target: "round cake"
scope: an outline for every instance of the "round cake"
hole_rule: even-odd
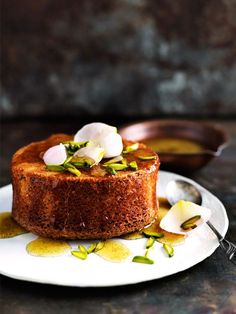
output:
[[[105,171],[106,167],[104,165],[110,158],[101,160],[97,166],[79,169],[81,174],[77,176],[67,171],[58,172],[48,170],[42,158],[43,154],[52,146],[72,139],[72,136],[64,134],[56,134],[43,141],[32,143],[18,150],[14,155],[12,161],[13,206],[12,213],[14,219],[27,230],[41,236],[58,239],[103,239],[115,237],[141,229],[153,221],[157,213],[157,205],[156,187],[159,164],[159,159],[155,152],[143,144],[139,144],[137,150],[121,153],[128,164],[135,162],[136,168],[130,168],[112,173]],[[133,143],[123,140],[124,149]]]

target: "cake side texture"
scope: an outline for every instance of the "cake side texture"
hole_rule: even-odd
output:
[[[21,225],[29,231],[44,237],[72,239],[104,239],[118,236],[141,229],[153,221],[157,213],[157,206],[156,187],[159,164],[158,156],[155,160],[142,161],[137,158],[137,154],[155,154],[152,150],[141,144],[139,152],[127,154],[127,159],[136,160],[139,166],[137,171],[120,171],[117,175],[93,176],[90,170],[81,170],[81,176],[77,177],[69,173],[60,173],[47,171],[41,157],[43,152],[51,146],[70,139],[71,135],[57,134],[44,141],[33,143],[17,151],[13,157],[12,162],[13,203],[12,216]],[[125,145],[130,142],[123,141]]]

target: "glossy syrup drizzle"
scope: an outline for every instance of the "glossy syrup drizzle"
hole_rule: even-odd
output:
[[[111,262],[120,262],[125,261],[130,255],[131,257],[131,252],[128,248],[127,246],[120,242],[115,240],[106,240],[102,249],[95,253],[99,256]]]
[[[161,238],[155,239],[159,242],[168,244],[175,245],[183,243],[185,239],[185,235],[182,235],[168,232],[160,228],[159,224],[162,218],[163,218],[170,208],[168,201],[164,198],[159,198],[159,207],[157,217],[155,221],[148,227],[138,231],[122,236],[123,239],[129,240],[133,240],[137,239],[144,238],[143,230],[161,233],[165,235]],[[34,256],[47,257],[60,256],[70,252],[71,248],[69,244],[65,241],[59,240],[55,240],[39,237],[32,241],[27,244],[26,249],[29,254]],[[113,262],[121,262],[127,259],[132,254],[128,247],[122,243],[116,240],[106,240],[104,245],[102,249],[95,253],[106,260]],[[10,212],[0,213],[0,238],[8,238],[16,236],[28,232],[13,220]]]
[[[177,245],[183,243],[186,237],[185,235],[176,234],[174,233],[168,232],[160,228],[160,222],[162,218],[166,215],[171,206],[169,204],[166,198],[159,198],[159,207],[157,216],[155,221],[148,227],[136,232],[128,234],[122,237],[123,238],[127,240],[133,240],[141,238],[145,237],[144,236],[143,231],[150,231],[154,232],[161,233],[164,235],[162,238],[157,238],[156,240],[161,243],[165,243],[171,245]]]
[[[0,239],[9,238],[17,236],[23,234],[28,232],[22,227],[15,222],[12,217],[11,212],[4,212],[0,213]]]
[[[52,257],[64,255],[66,253],[70,252],[71,248],[69,244],[65,241],[58,240],[54,240],[41,237],[38,237],[38,238],[28,243],[26,247],[27,252],[31,255],[41,257]]]

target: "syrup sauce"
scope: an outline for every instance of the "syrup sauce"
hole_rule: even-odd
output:
[[[49,239],[41,237],[38,237],[38,238],[28,243],[26,247],[27,252],[31,255],[39,257],[54,257],[63,255],[70,252],[71,248],[67,242],[66,241],[56,240]]]
[[[70,252],[71,248],[69,244],[65,241],[59,240],[55,240],[39,237],[38,238],[28,243],[26,247],[27,252],[31,255],[41,257],[51,257],[60,256]],[[158,213],[156,219],[152,224],[145,228],[146,230],[154,232],[159,232],[165,235],[161,238],[156,239],[158,242],[167,244],[176,245],[184,242],[186,236],[168,232],[160,228],[159,224],[161,220],[166,214],[170,208],[168,201],[164,198],[159,198],[159,206]],[[122,243],[116,240],[106,240],[103,248],[95,253],[100,257],[111,262],[122,262],[126,260],[132,254],[128,247]],[[16,236],[28,232],[13,220],[10,212],[4,212],[0,214],[0,238],[8,238]],[[143,229],[138,231],[122,236],[123,239],[130,240],[140,239],[145,237],[142,231],[145,230]]]
[[[108,261],[113,262],[122,262],[126,260],[132,254],[128,247],[118,241],[114,240],[107,240],[104,245],[102,249],[95,253],[99,256]]]
[[[121,236],[122,239],[129,240],[133,240],[140,239],[144,237],[141,230],[139,231],[137,231],[126,234]]]
[[[156,138],[144,140],[143,142],[148,146],[158,153],[182,153],[186,154],[197,153],[201,152],[205,150],[205,147],[201,144],[193,140],[191,140],[180,138],[172,138],[166,137],[168,138]]]
[[[23,234],[28,232],[22,227],[16,223],[13,219],[11,215],[11,212],[3,212],[1,213],[0,214],[0,239],[9,238],[17,236]]]
[[[144,229],[149,231],[156,232],[164,234],[163,238],[159,238],[155,239],[159,242],[171,245],[177,245],[183,243],[186,237],[185,235],[182,235],[168,232],[162,229],[161,229],[159,225],[161,220],[167,213],[171,206],[169,204],[166,198],[160,198],[158,199],[159,203],[159,207],[156,220],[149,226],[139,231],[122,236],[122,238],[126,239],[127,240],[132,240],[139,239],[145,237],[142,232]]]

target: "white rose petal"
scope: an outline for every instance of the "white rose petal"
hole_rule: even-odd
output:
[[[200,215],[201,217],[195,224],[198,226],[205,222],[209,220],[211,213],[210,209],[206,208],[205,208],[194,203],[181,200],[174,205],[163,218],[160,223],[160,227],[165,230],[169,232],[181,234],[185,234],[185,233],[190,231],[188,230],[184,230],[180,227],[182,223],[191,218],[197,215]]]
[[[123,149],[123,145],[121,136],[117,133],[117,128],[103,123],[97,122],[95,123],[87,124],[82,128],[78,131],[74,137],[74,141],[78,142],[85,141],[93,141],[95,146],[96,145],[97,145],[104,149],[105,153],[104,154],[104,158],[109,158],[114,157],[120,155]]]
[[[100,138],[105,136],[110,133],[117,133],[117,128],[103,123],[97,122],[94,123],[91,123],[86,125],[79,130],[75,135],[74,137],[74,141],[78,142],[91,140],[95,140],[100,139]]]
[[[121,154],[123,149],[123,145],[121,136],[117,133],[111,133],[98,140],[99,145],[104,148],[105,151],[104,158],[109,158],[117,156]]]
[[[46,165],[62,165],[65,161],[67,157],[67,154],[65,146],[63,144],[59,144],[50,148],[44,153],[43,158],[44,161]]]
[[[86,157],[90,158],[94,160],[95,164],[98,164],[102,159],[104,155],[104,149],[100,147],[94,146],[88,146],[90,147],[85,147],[78,150],[74,155],[76,158],[76,156],[81,157]]]

